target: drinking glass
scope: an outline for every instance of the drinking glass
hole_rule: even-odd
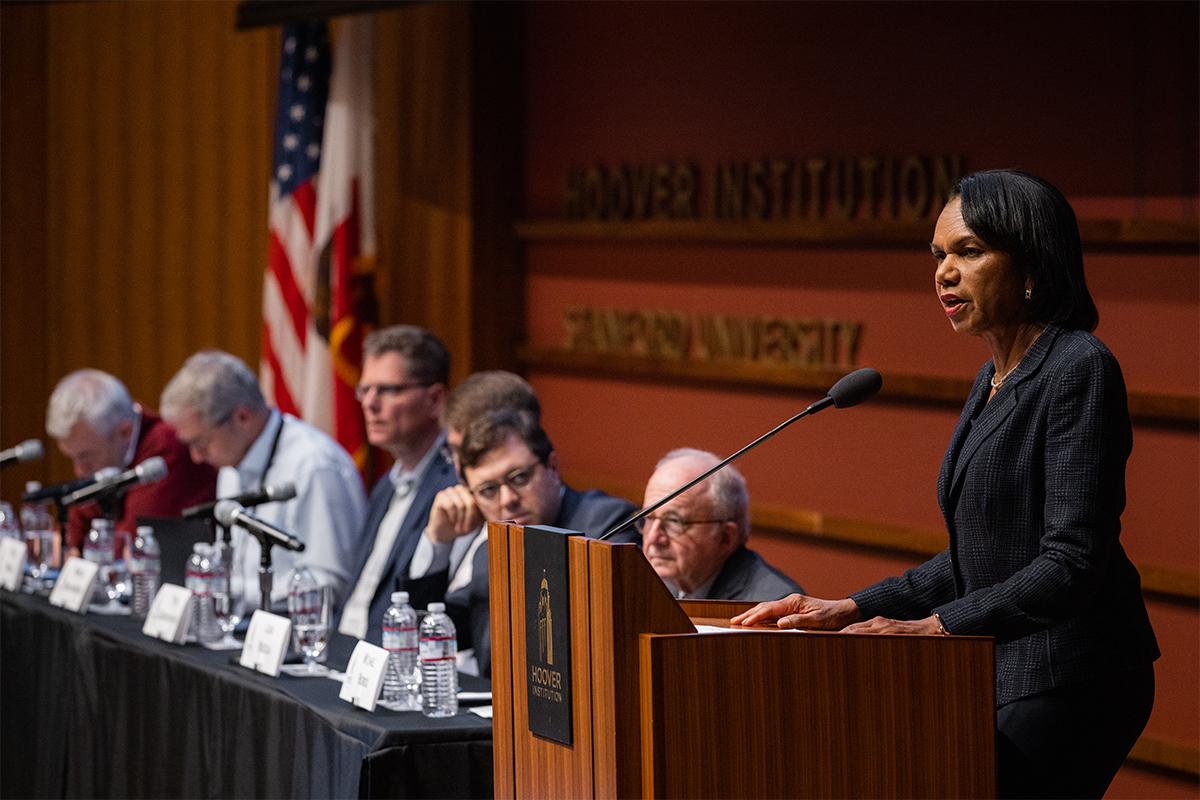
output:
[[[294,645],[302,652],[308,675],[322,675],[328,673],[328,668],[316,662],[327,645],[331,611],[331,595],[330,586],[314,585],[293,596],[295,602],[290,610]]]
[[[232,579],[227,578],[223,581],[214,581],[212,595],[216,617],[224,637],[210,649],[240,649],[243,645],[233,635],[234,631],[244,616],[245,608],[244,598],[240,589],[234,588]]]
[[[32,577],[32,588],[36,591],[41,591],[47,588],[48,580],[46,576],[49,571],[53,553],[53,529],[26,530],[27,561],[30,566],[30,573]]]

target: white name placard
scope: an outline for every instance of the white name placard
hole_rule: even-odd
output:
[[[74,612],[84,614],[93,595],[95,578],[99,568],[98,564],[79,557],[69,557],[64,565],[49,598],[51,604]]]
[[[361,640],[356,646],[352,654],[339,695],[340,698],[368,711],[374,711],[382,686],[388,658],[388,650]]]
[[[20,587],[24,571],[27,549],[25,543],[15,538],[5,536],[0,538],[0,586],[10,591],[17,591]]]
[[[242,666],[276,677],[278,676],[289,644],[291,631],[291,622],[289,618],[271,614],[260,609],[255,610],[250,622],[240,660]]]
[[[142,629],[143,634],[177,644],[183,644],[191,621],[192,613],[193,594],[190,589],[172,584],[164,584],[158,590],[153,600]]]

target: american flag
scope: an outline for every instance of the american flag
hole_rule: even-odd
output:
[[[374,221],[354,216],[349,224],[339,210],[340,190],[319,174],[330,169],[340,174],[348,154],[339,151],[348,144],[343,123],[326,126],[327,113],[344,105],[331,95],[331,51],[329,34],[325,22],[290,24],[283,29],[269,216],[270,239],[269,261],[264,280],[261,381],[266,397],[282,410],[299,416],[334,436],[363,465],[366,455],[360,410],[353,400],[353,387],[358,378],[364,315],[359,308],[373,304],[372,273],[374,246]],[[340,238],[347,243],[339,250],[351,253],[347,259],[328,246]],[[345,272],[357,267],[366,275],[357,282]],[[370,70],[356,79],[367,81],[366,97],[370,98]],[[369,235],[368,248],[362,246],[364,228]],[[356,46],[351,37],[345,37],[348,51]],[[335,76],[333,81],[345,89],[345,81]],[[355,288],[362,302],[351,302]],[[357,162],[361,148],[353,148]],[[354,199],[355,212],[363,204]]]

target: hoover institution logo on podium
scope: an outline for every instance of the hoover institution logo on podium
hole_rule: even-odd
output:
[[[526,634],[527,694],[529,729],[534,735],[567,745],[573,742],[573,724],[571,694],[571,667],[569,598],[568,539],[576,533],[546,526],[527,526],[524,530],[524,571]]]

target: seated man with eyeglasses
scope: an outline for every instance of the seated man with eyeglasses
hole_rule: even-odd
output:
[[[371,490],[359,548],[351,572],[353,582],[337,622],[338,631],[381,646],[383,617],[393,591],[410,574],[418,576],[437,569],[433,548],[422,536],[435,495],[441,490],[458,482],[441,417],[446,403],[451,359],[447,348],[435,334],[417,326],[395,325],[370,333],[363,342],[363,368],[355,393],[362,409],[368,442],[390,453],[395,463]]]
[[[633,504],[597,490],[577,491],[563,483],[557,453],[536,418],[527,411],[502,410],[486,412],[467,427],[459,453],[461,483],[440,492],[434,501],[425,535],[429,540],[452,545],[444,600],[457,628],[460,652],[472,647],[480,675],[490,676],[490,628],[485,520],[511,520],[522,525],[546,525],[580,532],[596,538],[633,513]],[[636,541],[636,534],[630,532],[611,541]]]
[[[757,553],[745,546],[750,532],[747,489],[744,477],[730,465],[637,522],[642,538],[643,552],[659,576],[679,599],[775,600],[803,590],[794,580],[770,565]],[[659,463],[646,486],[643,507],[649,507],[714,466],[720,459],[708,452],[687,448],[670,451]]]
[[[295,484],[295,499],[261,505],[254,510],[254,515],[305,543],[305,551],[298,553],[276,546],[270,550],[274,575],[270,598],[273,609],[285,603],[292,572],[306,566],[340,598],[352,577],[351,566],[358,552],[366,502],[362,479],[352,458],[337,441],[307,422],[268,405],[255,374],[239,357],[214,349],[192,355],[164,388],[160,402],[161,416],[174,426],[177,437],[189,450],[193,461],[217,467],[217,497],[226,497],[285,483]],[[232,586],[244,596],[248,610],[261,606],[260,577],[261,542],[239,525],[231,530],[234,565],[230,572]]]

